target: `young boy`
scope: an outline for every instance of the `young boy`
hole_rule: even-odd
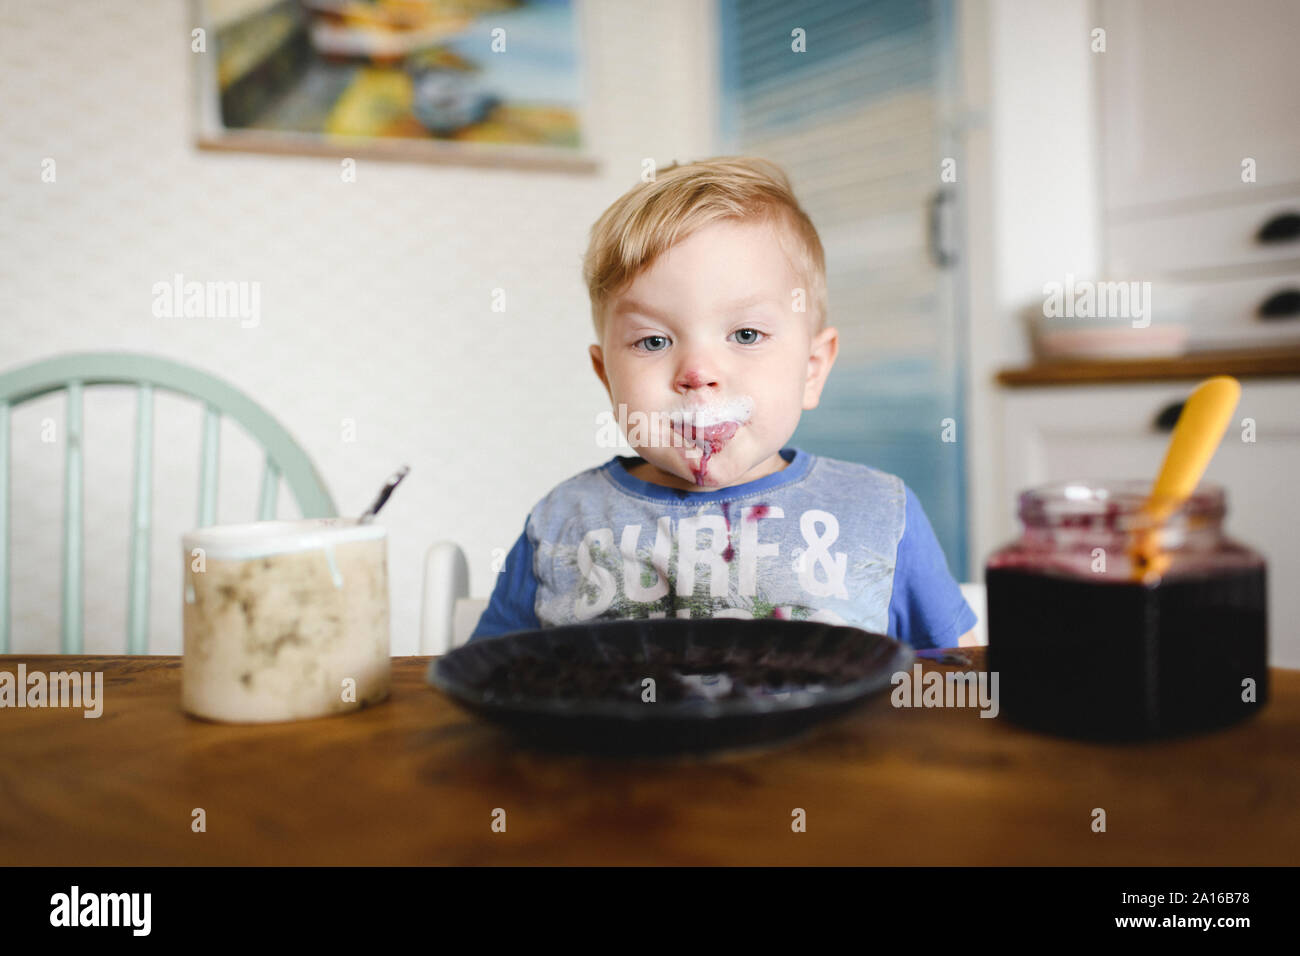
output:
[[[778,166],[751,158],[722,158],[670,168],[624,194],[595,222],[584,264],[597,341],[590,349],[591,362],[638,457],[619,456],[565,480],[537,503],[512,549],[471,639],[578,622],[666,616],[803,619],[845,624],[896,637],[918,648],[955,646],[968,640],[976,618],[959,591],[920,503],[899,478],[868,467],[786,447],[803,411],[815,408],[839,347],[837,330],[827,326],[824,257],[819,237]]]

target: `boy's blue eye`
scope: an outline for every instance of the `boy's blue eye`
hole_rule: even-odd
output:
[[[738,337],[737,340],[742,345],[754,344],[765,334],[753,328],[748,328],[739,330],[733,334]],[[750,332],[750,336],[745,334]]]
[[[640,340],[635,344],[647,351],[659,351],[666,347],[668,339],[664,336],[658,335],[651,335]],[[660,343],[652,345],[647,343]]]

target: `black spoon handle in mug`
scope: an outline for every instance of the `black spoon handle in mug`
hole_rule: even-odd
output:
[[[362,514],[359,523],[364,524],[369,522],[385,504],[395,488],[409,472],[409,466],[404,465],[388,479],[381,491],[367,511]]]

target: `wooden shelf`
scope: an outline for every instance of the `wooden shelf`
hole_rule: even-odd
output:
[[[1259,351],[1200,353],[1178,357],[1111,360],[1060,360],[1001,370],[997,375],[997,383],[1009,387],[1052,386],[1116,383],[1142,383],[1167,380],[1198,379],[1220,374],[1243,378],[1276,377],[1300,377],[1300,348]]]

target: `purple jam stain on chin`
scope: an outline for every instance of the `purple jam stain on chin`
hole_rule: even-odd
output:
[[[694,446],[702,452],[697,468],[696,462],[691,464],[692,472],[697,484],[702,485],[707,474],[707,469],[709,458],[720,451],[725,443],[735,430],[734,423],[727,423],[733,426],[715,437],[696,438],[697,432],[692,426],[686,426],[683,433],[694,442]]]
[[[708,461],[712,453],[711,443],[707,442],[698,446],[702,453],[697,469],[696,464],[692,464],[692,471],[695,477],[696,483],[702,485],[707,472]]]

